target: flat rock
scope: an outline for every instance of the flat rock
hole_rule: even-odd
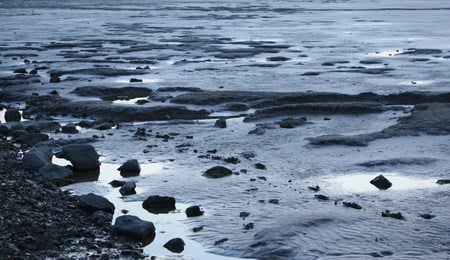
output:
[[[390,188],[392,185],[392,183],[386,178],[382,175],[378,175],[378,176],[371,180],[370,183],[376,187],[381,190],[385,190]]]
[[[90,212],[94,212],[99,210],[111,213],[114,213],[115,207],[110,201],[103,197],[92,193],[89,193],[89,194],[78,196],[79,203],[79,207],[84,210]]]
[[[39,168],[39,173],[42,179],[47,181],[48,180],[52,180],[69,178],[73,173],[73,172],[70,168],[53,164],[48,164]]]
[[[99,156],[92,145],[86,144],[70,144],[62,147],[60,151],[55,154],[57,158],[63,158],[70,161],[76,170],[91,170],[98,169],[100,165]]]
[[[119,216],[114,223],[113,230],[117,233],[121,235],[125,236],[131,239],[135,239],[143,241],[153,240],[155,233],[155,227],[153,223],[148,221],[141,220],[139,217],[135,216],[127,215]]]
[[[203,175],[206,177],[211,178],[220,178],[232,175],[232,171],[229,169],[225,167],[221,166],[214,166],[206,171]]]
[[[171,211],[176,209],[175,204],[175,198],[166,196],[152,195],[154,196],[149,196],[142,204],[143,208],[152,213],[156,214],[163,213],[167,213]]]

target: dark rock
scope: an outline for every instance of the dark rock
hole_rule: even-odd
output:
[[[249,106],[245,104],[239,103],[230,103],[226,105],[226,109],[230,111],[247,111],[249,108]]]
[[[239,217],[243,219],[244,221],[249,215],[250,217],[250,213],[248,212],[240,212]]]
[[[79,207],[84,210],[88,212],[94,212],[99,210],[111,213],[114,213],[115,208],[113,204],[110,201],[103,197],[92,193],[89,193],[89,194],[78,196],[79,203]]]
[[[12,133],[8,127],[4,125],[1,125],[0,123],[0,136],[10,136]]]
[[[131,239],[135,239],[143,241],[153,240],[155,233],[155,225],[151,222],[142,220],[135,216],[125,215],[117,218],[113,227],[113,229],[117,234],[123,235]]]
[[[437,159],[431,158],[412,157],[414,158],[396,158],[384,160],[373,160],[360,163],[356,164],[357,165],[367,167],[382,166],[386,166],[407,165],[425,165],[430,164],[437,161]]]
[[[131,159],[122,164],[118,169],[119,170],[121,175],[125,177],[134,176],[140,175],[139,174],[141,169],[139,163],[136,159]]]
[[[392,183],[382,175],[380,175],[370,181],[370,183],[376,187],[381,190],[385,190],[390,188],[392,185]]]
[[[216,119],[215,126],[216,127],[221,128],[225,128],[227,127],[226,120],[225,118],[221,118],[217,120]]]
[[[212,178],[221,178],[227,176],[232,175],[232,171],[229,169],[225,167],[221,166],[216,166],[209,169],[203,174],[205,177]]]
[[[325,201],[329,200],[329,197],[322,194],[318,194],[314,196],[316,197],[315,198],[319,199],[320,200]]]
[[[90,86],[86,87],[78,87],[74,90],[72,92],[80,96],[94,96],[99,97],[104,100],[110,101],[117,100],[127,100],[136,98],[145,97],[149,96],[152,92],[152,90],[144,87],[128,87],[118,88],[98,86]]]
[[[184,245],[185,245],[184,241],[180,238],[175,238],[170,240],[164,244],[164,247],[170,251],[176,253],[180,253],[184,251]]]
[[[189,217],[193,217],[200,216],[204,214],[204,211],[201,210],[200,207],[195,205],[196,206],[191,206],[186,209],[185,212],[188,218]]]
[[[36,75],[38,72],[38,70],[36,69],[32,69],[29,73],[29,74]]]
[[[267,169],[265,165],[261,163],[258,163],[254,164],[254,166],[256,169],[265,170]]]
[[[15,73],[21,74],[25,74],[28,73],[26,69],[24,68],[17,68],[19,69],[15,69],[14,72]]]
[[[307,76],[316,76],[320,75],[320,72],[306,72],[300,75]]]
[[[359,205],[355,203],[351,202],[343,202],[343,205],[346,207],[348,207],[356,209],[361,209],[363,208]]]
[[[61,81],[60,77],[57,75],[55,75],[51,74],[51,77],[49,82],[52,83],[60,83]]]
[[[450,179],[440,179],[439,181],[438,179],[436,183],[440,185],[449,184],[450,184]]]
[[[6,123],[7,122],[17,122],[21,121],[21,117],[22,117],[18,109],[7,109],[4,115]]]
[[[306,124],[307,120],[306,117],[303,117],[295,119],[293,118],[288,118],[284,119],[279,122],[279,126],[282,128],[294,128],[297,126],[303,125]]]
[[[268,203],[275,204],[279,204],[279,200],[277,199],[270,199],[269,198]]]
[[[110,225],[113,218],[113,215],[110,213],[104,212],[106,211],[98,210],[100,211],[95,211],[92,215],[92,217],[93,221],[99,225]]]
[[[253,229],[254,227],[254,223],[249,223],[245,225],[244,224],[244,229],[247,230]]]
[[[171,211],[176,209],[175,204],[175,198],[166,196],[162,196],[154,195],[153,196],[149,196],[142,204],[143,208],[152,213],[156,214],[163,213],[167,213]]]
[[[265,60],[270,61],[276,61],[274,62],[279,61],[286,61],[290,60],[289,58],[280,56],[276,56],[274,57],[269,57]]]
[[[191,230],[195,233],[196,233],[204,229],[202,228],[204,227],[195,227]]]
[[[48,164],[50,164],[53,156],[52,148],[43,146],[44,147],[39,147],[30,149],[29,151],[25,153],[22,159],[22,166],[27,169],[38,170],[42,167]]]
[[[419,216],[425,219],[431,219],[435,217],[436,216],[428,213],[424,213],[426,214],[420,214]]]
[[[61,132],[63,133],[70,134],[74,134],[78,133],[78,130],[77,130],[75,125],[73,124],[68,124],[66,125],[61,127]]]
[[[39,173],[42,179],[48,181],[48,180],[63,179],[70,177],[73,173],[73,172],[70,168],[53,164],[48,164],[39,168]]]
[[[98,153],[95,151],[94,147],[88,144],[70,144],[62,147],[60,151],[54,155],[59,158],[63,158],[70,161],[73,167],[77,170],[93,170],[98,169],[100,165]]]
[[[315,186],[308,186],[308,189],[313,191],[316,192],[320,191],[320,187],[317,185]]]
[[[216,246],[222,244],[230,239],[226,238],[223,238],[223,239],[218,240],[214,242],[215,247]]]
[[[391,213],[390,211],[386,210],[386,211],[381,213],[382,217],[388,217],[397,219],[402,220],[404,220],[404,218],[400,212],[396,213]]]
[[[114,186],[114,188],[123,186],[125,183],[124,181],[123,181],[114,180],[109,183],[113,188]]]
[[[81,121],[80,121],[77,125],[83,128],[90,128],[94,126],[95,124],[95,122],[93,121],[83,120]]]
[[[130,81],[130,83],[141,83],[144,81],[141,79],[135,78],[131,78]]]
[[[114,125],[112,123],[106,122],[101,123],[93,126],[91,127],[98,130],[107,130],[111,129]]]
[[[360,64],[371,65],[380,64],[384,63],[384,61],[380,59],[365,59],[367,60],[362,60],[359,62]]]
[[[136,189],[136,183],[132,181],[131,182],[127,182],[123,184],[119,190],[120,194],[123,196],[136,194],[135,187]]]

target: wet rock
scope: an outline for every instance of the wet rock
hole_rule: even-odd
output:
[[[265,165],[261,163],[257,163],[253,165],[255,166],[254,167],[257,169],[262,170],[266,170],[267,169]]]
[[[312,191],[316,192],[320,191],[320,187],[317,185],[315,186],[308,186],[308,189]]]
[[[436,183],[440,185],[449,184],[450,184],[450,179],[440,179],[439,181],[438,179]]]
[[[22,147],[31,147],[41,142],[46,141],[50,138],[47,134],[39,133],[30,133],[24,130],[18,130],[20,131],[15,131],[13,134],[13,138],[15,142],[22,144]]]
[[[379,175],[370,181],[370,183],[376,187],[381,190],[385,190],[390,188],[392,185],[392,183],[386,178],[382,175]]]
[[[191,217],[202,216],[204,213],[205,212],[201,210],[200,207],[195,205],[196,206],[191,206],[186,209],[185,212],[187,216],[187,217]]]
[[[130,83],[141,83],[144,81],[141,79],[135,78],[131,78],[130,81]]]
[[[424,213],[426,214],[420,214],[419,216],[425,219],[431,219],[435,217],[436,216],[428,213]]]
[[[21,115],[18,109],[7,109],[4,115],[6,123],[7,122],[17,122],[21,121]]]
[[[312,138],[307,138],[310,144],[322,146],[323,145],[337,145],[358,146],[360,147],[367,146],[372,139],[370,138],[366,138],[363,136],[354,136],[334,135],[325,135],[321,136]]]
[[[170,240],[164,244],[164,247],[170,251],[176,253],[180,253],[184,251],[184,245],[185,245],[184,241],[180,238],[175,238]]]
[[[316,76],[320,75],[320,72],[304,72],[306,73],[302,73],[301,75],[306,76]]]
[[[226,105],[226,109],[230,111],[247,111],[249,108],[249,106],[245,104],[241,103],[230,103]]]
[[[380,59],[365,59],[367,60],[362,60],[359,62],[360,64],[371,65],[380,64],[384,63],[384,61]]]
[[[343,205],[346,207],[354,208],[355,209],[361,209],[363,208],[359,205],[353,202],[343,202]]]
[[[93,193],[89,193],[89,194],[78,196],[79,203],[79,207],[84,210],[88,212],[94,212],[99,210],[111,213],[114,213],[115,207],[110,201],[103,197],[95,194]]]
[[[63,133],[70,134],[74,134],[78,133],[78,130],[76,129],[76,125],[72,124],[68,124],[64,126],[62,126],[61,131]]]
[[[126,182],[122,181],[114,180],[109,183],[112,187],[113,187],[115,188],[123,186]]]
[[[70,144],[62,147],[60,151],[54,155],[59,158],[63,158],[70,161],[76,170],[93,170],[98,169],[100,165],[98,153],[95,151],[94,147],[88,144]]]
[[[306,117],[302,117],[300,118],[288,118],[284,119],[279,122],[279,126],[282,128],[294,128],[298,126],[306,124],[307,120]]]
[[[106,211],[98,210],[100,211],[95,211],[92,215],[92,217],[93,221],[99,225],[110,225],[112,221],[113,217],[114,216],[110,213],[104,212]]]
[[[123,184],[119,190],[120,194],[123,196],[136,194],[135,187],[136,189],[136,182],[132,181],[131,182],[127,182]]]
[[[85,120],[81,120],[77,125],[83,128],[90,128],[94,126],[95,125],[95,121]]]
[[[249,131],[248,134],[263,135],[265,132],[266,131],[265,128],[261,127],[258,127],[254,129]]]
[[[322,194],[318,194],[314,196],[316,198],[322,201],[328,201],[329,199],[329,197]]]
[[[424,158],[418,157],[416,158],[396,158],[384,160],[374,160],[356,164],[357,165],[366,167],[385,166],[407,165],[425,165],[430,164],[437,161],[437,159],[431,158]]]
[[[240,212],[239,217],[243,219],[244,221],[249,215],[250,217],[250,212]]]
[[[53,164],[48,164],[39,168],[39,173],[42,179],[46,181],[50,180],[63,179],[70,177],[73,173],[73,172],[70,168]]]
[[[203,227],[195,227],[191,230],[195,233],[199,232],[204,229],[203,228]]]
[[[268,203],[275,204],[279,204],[279,200],[277,199],[270,199],[269,198]]]
[[[214,243],[215,246],[222,244],[230,239],[226,238],[223,238],[223,239],[216,240]]]
[[[254,227],[254,223],[249,223],[245,225],[244,224],[244,229],[247,230],[253,229]]]
[[[142,241],[153,240],[155,233],[155,227],[153,223],[148,221],[141,220],[141,219],[135,216],[128,215],[124,215],[117,218],[114,224],[113,229],[116,233],[127,237],[131,239],[136,239]]]
[[[221,166],[216,166],[209,169],[203,174],[205,177],[212,178],[220,178],[232,175],[232,171],[229,169],[225,167]]]
[[[270,61],[276,61],[274,62],[281,61],[286,61],[290,60],[289,58],[280,56],[275,56],[273,57],[269,57],[265,60]]]
[[[98,130],[107,130],[111,129],[114,125],[112,123],[106,122],[101,123],[93,126],[91,127]]]
[[[4,125],[1,125],[0,123],[0,136],[10,136],[12,133],[8,127]]]
[[[59,76],[54,74],[50,74],[50,78],[49,82],[52,83],[60,83],[61,81],[60,77]]]
[[[25,74],[28,73],[26,69],[24,68],[17,68],[19,69],[15,69],[14,72],[15,73],[21,74]]]
[[[162,196],[154,195],[153,196],[149,196],[142,204],[143,208],[152,213],[156,214],[163,213],[167,213],[171,211],[176,209],[175,204],[175,198],[166,196]]]
[[[215,126],[215,127],[222,128],[226,128],[227,126],[226,120],[225,118],[221,118],[217,120],[216,119]]]
[[[390,211],[386,210],[386,211],[381,213],[382,217],[388,217],[397,219],[402,220],[404,220],[404,218],[400,212],[396,213],[391,213]]]
[[[33,69],[29,72],[29,74],[36,75],[38,72],[39,71],[35,68]]]
[[[43,146],[44,147],[38,147],[30,149],[29,151],[25,153],[22,159],[22,166],[27,169],[38,170],[42,167],[48,164],[50,164],[52,159],[53,153],[51,148]]]
[[[98,97],[104,100],[110,101],[119,100],[128,100],[142,97],[146,97],[152,94],[152,90],[144,87],[126,87],[118,88],[98,86],[90,86],[86,87],[78,87],[71,92],[81,96],[93,96]]]
[[[139,175],[141,169],[139,163],[136,159],[131,159],[122,164],[118,169],[119,170],[121,175],[126,177],[131,176],[135,176]]]

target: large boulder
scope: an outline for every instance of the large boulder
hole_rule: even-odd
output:
[[[175,198],[166,196],[162,196],[154,195],[153,196],[149,196],[142,204],[143,208],[150,212],[155,214],[164,213],[168,213],[168,212],[176,209],[175,204]]]
[[[89,193],[89,194],[78,196],[79,203],[79,207],[84,210],[88,212],[94,212],[99,210],[111,213],[114,213],[115,208],[114,204],[110,202],[110,201],[103,197],[92,193]]]
[[[212,178],[220,178],[231,175],[232,173],[233,172],[229,169],[225,167],[221,166],[216,166],[207,170],[204,174],[205,177]]]
[[[114,231],[119,234],[127,237],[131,239],[135,239],[143,241],[153,240],[155,233],[155,227],[153,223],[148,221],[141,220],[141,219],[135,216],[128,215],[124,215],[117,218],[113,227]]]
[[[73,167],[77,170],[89,170],[98,169],[100,165],[99,158],[99,154],[95,151],[94,147],[88,144],[70,144],[62,147],[60,151],[54,155],[59,158],[63,158],[70,161]]]
[[[4,116],[6,122],[17,122],[21,121],[21,115],[19,111],[20,110],[14,109],[7,109]]]
[[[370,183],[376,187],[381,190],[385,190],[390,188],[392,185],[392,183],[386,178],[382,175],[379,175],[370,181]]]
[[[140,168],[139,162],[135,159],[131,159],[122,164],[118,169],[119,170],[121,175],[125,177],[134,176],[140,175],[139,174],[141,169]]]
[[[39,168],[39,174],[42,179],[47,181],[48,180],[64,179],[70,177],[73,173],[73,172],[70,168],[53,164],[48,164]]]
[[[53,153],[51,148],[46,146],[41,146],[43,147],[38,147],[30,149],[29,151],[25,153],[22,159],[22,166],[27,169],[35,170],[39,170],[42,167],[48,164],[50,164],[52,159]]]
[[[184,245],[185,245],[184,241],[180,238],[175,238],[170,240],[164,244],[164,247],[170,251],[176,253],[180,253],[184,251]]]

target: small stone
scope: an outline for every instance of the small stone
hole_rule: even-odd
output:
[[[348,207],[356,209],[361,209],[363,208],[359,205],[355,203],[351,202],[343,202],[343,205],[346,207]]]
[[[250,213],[248,212],[240,212],[239,217],[243,219],[244,221],[249,215],[250,217]]]
[[[140,83],[144,81],[141,79],[135,78],[131,78],[130,81],[130,83]]]
[[[184,245],[185,245],[184,241],[180,238],[175,238],[170,240],[164,244],[164,247],[170,251],[176,253],[180,253],[184,251]]]
[[[127,161],[118,168],[118,171],[119,169],[121,175],[126,177],[139,175],[141,169],[140,168],[139,162],[135,159],[132,159]]]
[[[141,220],[141,219],[135,216],[128,215],[124,215],[117,218],[114,225],[114,231],[121,235],[123,235],[133,239],[137,239],[147,241],[152,241],[155,235],[155,227],[153,223],[148,221]]]
[[[114,205],[110,201],[103,197],[92,193],[89,193],[89,194],[78,196],[79,203],[79,207],[84,210],[90,212],[94,212],[100,210],[111,213],[114,213],[115,208]]]
[[[436,182],[436,183],[440,185],[449,184],[450,184],[450,179],[441,179]]]
[[[225,167],[221,166],[216,166],[207,170],[204,174],[205,177],[212,178],[220,178],[232,175],[232,171],[229,169]]]
[[[199,206],[192,206],[188,207],[185,211],[185,212],[187,216],[188,217],[193,217],[200,216],[204,214],[204,211],[201,210]]]
[[[124,181],[123,181],[114,180],[109,183],[113,188],[114,186],[114,188],[123,186],[125,183]]]
[[[215,127],[222,128],[226,128],[227,126],[226,120],[225,118],[222,118],[218,119],[215,123]]]
[[[425,214],[420,214],[419,216],[425,219],[431,219],[435,217],[436,216],[428,213]]]
[[[15,73],[20,74],[24,74],[28,73],[26,69],[24,68],[17,68],[19,69],[15,69],[14,72]]]
[[[254,165],[256,169],[265,170],[266,170],[266,166],[263,164],[261,163],[257,163]]]
[[[392,185],[392,183],[382,175],[380,175],[370,181],[370,183],[376,187],[381,190],[385,190],[390,188]]]
[[[313,191],[316,192],[320,191],[320,187],[317,185],[315,186],[308,186],[308,189]]]
[[[329,197],[321,194],[317,194],[316,196],[315,194],[315,198],[319,199],[320,200],[325,201],[329,200]]]
[[[397,219],[402,220],[404,220],[404,218],[400,212],[396,213],[391,213],[390,211],[386,210],[386,211],[381,213],[382,217],[388,217]]]
[[[195,233],[196,233],[204,229],[202,228],[204,227],[195,227],[191,230]]]
[[[135,187],[136,189],[136,182],[132,181],[131,181],[123,184],[119,190],[120,194],[123,196],[131,195],[136,194]]]
[[[152,213],[156,214],[163,213],[167,213],[171,211],[176,209],[175,204],[175,198],[166,196],[152,195],[154,196],[149,196],[142,204],[143,208]]]
[[[78,133],[78,130],[77,130],[75,125],[73,124],[68,124],[64,126],[62,126],[61,131],[63,133],[70,134],[74,134]]]
[[[244,224],[244,229],[247,230],[253,229],[254,227],[254,223],[249,223],[245,225]]]
[[[269,199],[268,202],[272,204],[279,204],[279,200],[277,199]]]

